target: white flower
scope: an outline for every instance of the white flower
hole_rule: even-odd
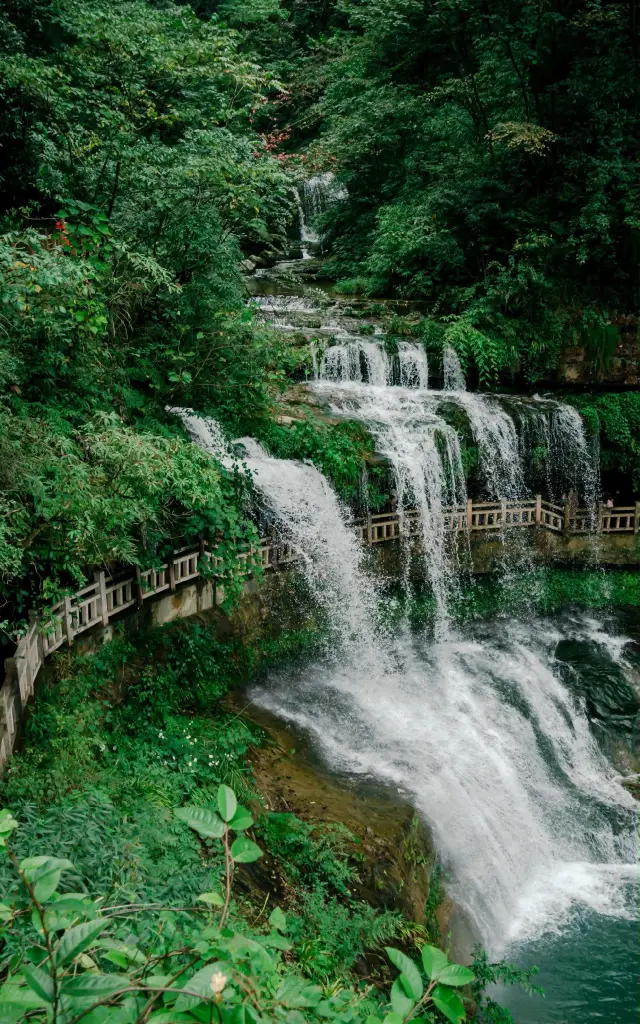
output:
[[[216,996],[220,995],[224,989],[228,980],[226,975],[221,972],[217,971],[212,974],[210,985],[211,989]]]

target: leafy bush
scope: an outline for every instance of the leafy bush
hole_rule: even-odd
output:
[[[213,804],[178,807],[174,815],[197,833],[206,849],[221,845],[224,864],[223,885],[196,896],[196,906],[181,908],[110,904],[84,893],[60,889],[74,865],[68,859],[45,854],[19,859],[13,851],[12,833],[20,826],[7,810],[0,812],[0,841],[22,886],[11,893],[12,902],[0,904],[1,935],[23,951],[8,964],[8,975],[0,990],[0,1005],[5,1021],[37,1020],[62,1021],[117,1019],[122,1024],[179,1020],[187,1022],[215,1018],[221,1022],[315,1020],[358,1021],[363,998],[354,988],[311,985],[281,958],[296,949],[288,937],[288,920],[279,906],[272,910],[266,931],[258,932],[231,921],[233,875],[238,866],[258,861],[263,851],[246,834],[253,824],[252,815],[239,804],[233,790],[221,784]],[[422,947],[422,968],[398,949],[387,948],[388,956],[401,973],[392,986],[387,1024],[403,1024],[424,1009],[435,1010],[444,1019],[460,1024],[466,1017],[464,1004],[458,992],[476,980],[472,970],[449,962],[445,954],[434,947]]]
[[[292,881],[297,882],[304,878],[306,884],[313,887],[322,886],[344,895],[349,893],[348,887],[354,877],[354,868],[350,862],[354,859],[353,845],[356,838],[341,824],[310,824],[290,813],[270,813],[264,817],[259,826],[259,833],[268,851],[282,862],[284,870]]]
[[[354,500],[358,497],[371,508],[376,508],[386,500],[376,486],[384,471],[371,462],[374,446],[373,438],[362,424],[355,422],[344,422],[329,424],[316,420],[308,419],[292,423],[288,428],[271,422],[264,424],[257,435],[273,455],[279,458],[290,458],[311,461],[331,480],[340,496],[347,500]],[[367,469],[366,493],[360,494],[363,472]]]

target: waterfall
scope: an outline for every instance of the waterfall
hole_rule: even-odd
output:
[[[378,672],[386,657],[375,632],[377,589],[375,581],[363,571],[364,548],[357,542],[353,529],[347,525],[348,515],[328,481],[314,466],[299,461],[273,458],[252,438],[244,437],[234,443],[233,448],[243,450],[242,468],[248,472],[266,507],[277,525],[279,535],[291,543],[303,559],[307,581],[318,606],[326,610],[332,626],[339,636],[339,649],[343,657],[356,646],[359,659],[373,659]],[[195,443],[229,467],[238,467],[238,457],[233,455],[220,427],[214,419],[199,416],[189,409],[169,408],[181,420]]]
[[[423,346],[405,341],[398,344],[398,356],[400,384],[405,387],[426,389],[428,386],[429,374],[427,357]]]
[[[479,468],[484,480],[488,497],[513,499],[524,496],[526,491],[523,464],[515,422],[499,401],[491,396],[456,390],[447,399],[461,408],[467,417],[479,454]]]
[[[339,201],[347,196],[346,189],[336,182],[335,175],[331,172],[325,172],[305,180],[295,192],[298,212],[298,223],[303,261],[313,258],[314,252],[320,245],[320,238],[313,226],[313,220],[333,203]]]
[[[443,352],[443,378],[445,390],[462,391],[466,391],[466,382],[457,353],[451,346],[445,346]]]
[[[309,668],[301,679],[273,679],[268,687],[253,688],[251,698],[312,736],[325,761],[338,770],[385,781],[411,801],[432,828],[438,851],[450,878],[448,891],[492,956],[500,956],[510,943],[560,929],[585,912],[633,918],[636,903],[637,873],[634,837],[635,805],[593,739],[583,707],[562,682],[554,652],[563,639],[589,635],[594,623],[578,619],[558,624],[537,620],[525,625],[504,621],[479,625],[475,635],[430,646],[413,644],[405,637],[398,638],[400,670],[383,674],[348,662],[329,672],[325,666]]]
[[[302,553],[310,589],[332,618],[338,641],[321,661],[293,674],[277,675],[251,690],[251,700],[307,732],[331,767],[363,778],[383,781],[407,797],[429,824],[449,880],[448,891],[492,957],[502,955],[511,944],[568,927],[586,913],[632,919],[635,909],[637,878],[634,837],[635,801],[621,786],[590,731],[583,700],[565,685],[557,654],[562,642],[592,642],[624,669],[625,638],[609,637],[600,625],[583,616],[520,624],[507,620],[468,627],[464,638],[443,628],[435,644],[404,629],[393,640],[376,626],[378,594],[362,563],[363,554],[346,522],[346,513],[325,478],[311,465],[269,457],[255,441],[244,438],[245,464],[280,530]],[[464,497],[456,432],[437,415],[438,393],[348,381],[342,384],[320,381],[314,386],[345,413],[362,415],[394,467],[400,514],[410,504],[420,509],[424,543],[430,555],[424,562],[446,627],[446,559],[440,551],[443,503]],[[214,421],[201,419],[188,410],[176,410],[194,438],[208,451],[224,459],[227,446]],[[550,434],[557,410],[547,411]],[[562,430],[569,431],[568,419],[560,415]]]
[[[252,438],[242,438],[240,442],[246,450],[245,463],[267,506],[276,519],[279,532],[299,550],[305,562],[307,579],[318,605],[327,610],[333,626],[339,629],[343,654],[355,645],[359,654],[380,663],[382,654],[373,634],[377,596],[375,582],[363,573],[363,547],[357,542],[353,529],[347,526],[347,513],[326,478],[313,466],[297,461],[272,458]]]
[[[502,398],[503,402],[511,411],[518,427],[520,458],[521,464],[530,463],[537,450],[544,458],[547,496],[552,500],[562,500],[572,491],[583,504],[594,512],[600,489],[599,470],[599,454],[596,442],[592,443],[587,439],[582,419],[575,408],[557,400],[534,396],[533,400],[516,396]]]
[[[303,261],[313,259],[314,253],[309,247],[318,247],[320,243],[319,237],[313,228],[309,227],[306,220],[304,208],[299,190],[295,189],[295,194],[298,213],[298,227],[301,244],[302,256]]]
[[[319,371],[320,378],[341,382],[356,381],[381,386],[388,384],[391,373],[391,364],[385,349],[378,343],[358,338],[344,343],[329,346],[324,352]]]
[[[320,381],[314,385],[322,396],[328,399],[334,413],[363,421],[374,436],[377,450],[388,460],[393,472],[397,509],[401,519],[408,509],[417,509],[424,570],[433,592],[437,608],[437,631],[445,631],[448,618],[448,593],[455,580],[448,548],[456,541],[446,531],[443,510],[446,505],[461,505],[467,500],[458,435],[437,413],[434,401],[427,392],[407,388],[364,385],[351,382],[336,386]]]

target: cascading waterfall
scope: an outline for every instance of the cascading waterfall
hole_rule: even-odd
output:
[[[376,594],[372,579],[363,572],[362,553],[345,521],[345,513],[322,474],[309,465],[269,457],[255,442],[244,438],[245,462],[287,538],[304,553],[306,572],[313,592],[339,626],[341,644],[334,657],[298,675],[252,690],[252,700],[308,732],[333,768],[386,781],[408,796],[432,827],[441,858],[451,876],[450,893],[492,955],[500,955],[509,944],[560,929],[577,916],[588,912],[615,918],[633,918],[637,880],[634,843],[635,805],[592,738],[582,704],[569,693],[559,674],[554,650],[565,635],[610,644],[612,659],[624,661],[624,640],[610,637],[588,618],[574,618],[567,623],[483,624],[476,636],[430,644],[413,642],[405,630],[394,647],[375,627]],[[216,423],[176,409],[197,442],[220,458],[229,450]],[[403,442],[407,487],[424,472],[425,435],[417,437],[418,469],[411,465]],[[426,459],[436,476],[430,479],[431,494],[442,493],[437,458],[432,449]],[[393,416],[387,428],[394,438]],[[353,383],[349,390],[369,390]],[[405,390],[384,388],[384,394]]]
[[[449,892],[491,954],[500,955],[510,944],[563,928],[585,913],[623,920],[633,916],[637,875],[634,846],[634,804],[592,737],[582,700],[566,688],[555,652],[564,638],[588,636],[601,645],[608,634],[582,616],[568,621],[484,624],[460,637],[448,625],[448,595],[456,575],[444,528],[444,507],[465,502],[465,486],[457,434],[441,415],[448,402],[465,412],[478,448],[488,491],[504,497],[521,495],[532,446],[544,447],[548,458],[562,451],[566,488],[573,479],[587,496],[594,465],[579,417],[562,403],[469,394],[451,370],[445,392],[426,390],[428,368],[409,343],[390,358],[377,342],[352,337],[324,351],[314,388],[337,414],[365,421],[393,470],[399,515],[418,510],[426,576],[434,593],[439,616],[435,642],[414,638],[406,628],[393,640],[376,625],[377,592],[334,491],[314,467],[269,457],[255,442],[244,438],[245,462],[284,536],[302,551],[309,587],[338,627],[339,644],[320,663],[252,689],[253,700],[311,735],[329,765],[354,775],[381,780],[401,790],[429,823],[450,879]],[[183,410],[181,415],[193,438],[218,457],[225,456],[219,430]],[[624,641],[614,637],[611,657],[624,663]]]
[[[302,259],[309,260],[313,258],[314,254],[310,246],[315,247],[319,246],[320,242],[318,234],[307,223],[304,208],[299,190],[295,191],[298,214],[298,229],[301,243]]]
[[[494,397],[464,391],[451,392],[449,400],[459,406],[465,413],[479,452],[480,471],[490,498],[503,497],[511,500],[524,496],[526,490],[519,441],[514,420]]]
[[[408,342],[400,342],[398,346],[398,356],[400,385],[409,388],[419,388],[424,389],[428,388],[429,374],[427,357],[423,346]]]
[[[596,439],[591,444],[586,436],[582,419],[575,408],[567,404],[537,396],[530,400],[510,395],[507,402],[518,425],[520,455],[521,461],[531,458],[534,452],[539,451],[544,459],[547,492],[551,500],[562,500],[572,489],[587,508],[593,508],[598,498],[599,484],[599,460]]]
[[[313,226],[313,219],[325,210],[333,203],[345,198],[347,194],[346,189],[336,182],[335,175],[331,172],[325,172],[305,180],[295,192],[298,211],[298,224],[303,260],[313,259],[314,252],[320,245],[320,238]]]
[[[320,378],[341,382],[357,381],[384,387],[389,382],[391,371],[391,364],[385,349],[380,344],[362,339],[357,339],[330,346],[324,351],[319,371]]]
[[[449,505],[461,505],[467,500],[458,435],[437,413],[434,405],[430,408],[425,407],[425,392],[404,388],[361,384],[351,381],[338,386],[317,382],[315,386],[330,402],[333,412],[363,421],[375,438],[377,449],[388,461],[393,471],[397,509],[401,519],[408,509],[417,509],[419,516],[424,569],[433,592],[437,608],[436,630],[442,634],[448,620],[448,593],[455,579],[448,550],[451,539],[445,528],[444,508]]]
[[[381,652],[374,635],[375,612],[377,599],[375,581],[365,575],[362,565],[363,549],[358,543],[353,530],[347,526],[347,514],[327,480],[315,467],[298,461],[272,458],[252,438],[241,438],[240,442],[246,451],[245,463],[267,506],[276,519],[279,531],[301,554],[305,562],[307,579],[317,602],[328,611],[333,626],[338,630],[342,643],[341,651],[343,656],[354,649],[369,662],[380,664]]]
[[[466,391],[466,383],[458,355],[451,346],[445,346],[443,352],[443,385],[445,390],[460,391]]]
[[[362,566],[364,551],[347,522],[347,513],[326,478],[313,466],[299,461],[272,458],[253,438],[242,437],[231,446],[225,439],[219,424],[212,418],[199,416],[189,409],[169,408],[181,420],[195,443],[229,467],[241,466],[249,473],[269,512],[276,520],[279,535],[291,543],[304,560],[307,581],[318,605],[326,609],[332,624],[339,634],[343,655],[355,646],[361,658],[366,650],[379,669],[384,657],[374,631],[377,596],[375,580],[366,575]]]
[[[269,686],[253,689],[252,699],[311,735],[326,761],[335,769],[388,782],[410,800],[432,828],[442,862],[450,874],[449,892],[491,955],[500,956],[509,944],[559,929],[586,913],[632,918],[637,880],[634,837],[635,806],[594,741],[581,703],[569,693],[558,672],[554,651],[564,636],[588,634],[593,623],[580,619],[557,626],[545,622],[481,624],[478,635],[420,647],[403,635],[397,640],[400,671],[373,672],[347,660],[336,669],[313,666],[300,678],[273,678]]]

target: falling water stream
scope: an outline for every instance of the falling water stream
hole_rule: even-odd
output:
[[[388,785],[410,800],[431,829],[460,918],[492,955],[542,960],[551,997],[543,1004],[513,1003],[521,1022],[602,1020],[610,1024],[630,1024],[635,1004],[624,956],[614,965],[603,950],[623,944],[634,919],[637,878],[634,836],[635,802],[623,787],[592,729],[578,672],[568,676],[561,652],[572,642],[608,660],[627,688],[640,685],[632,640],[612,626],[569,611],[553,620],[506,618],[458,629],[450,619],[450,595],[457,579],[456,557],[445,532],[442,509],[467,500],[458,435],[445,416],[448,404],[465,414],[477,446],[486,496],[517,497],[526,492],[527,463],[533,446],[545,446],[550,498],[574,488],[585,502],[595,500],[598,485],[593,453],[576,412],[556,400],[474,394],[466,390],[456,353],[445,353],[442,390],[430,390],[427,357],[421,345],[403,341],[391,356],[380,339],[358,337],[338,322],[329,325],[334,342],[318,354],[316,379],[309,386],[336,415],[359,419],[367,425],[392,471],[398,511],[419,510],[422,565],[436,604],[435,634],[421,637],[405,626],[394,633],[379,626],[379,589],[347,522],[348,514],[323,476],[310,465],[270,457],[257,443],[245,438],[246,464],[282,532],[303,554],[306,580],[336,625],[339,641],[313,664],[273,676],[251,690],[251,699],[304,733],[335,772]],[[608,976],[613,995],[604,1009],[593,1002],[593,970]],[[288,308],[271,297],[261,305],[288,317],[304,309],[304,301],[294,296]],[[196,440],[208,447],[202,422],[193,417],[186,423]],[[577,941],[592,951],[593,963],[583,963],[571,953]]]

